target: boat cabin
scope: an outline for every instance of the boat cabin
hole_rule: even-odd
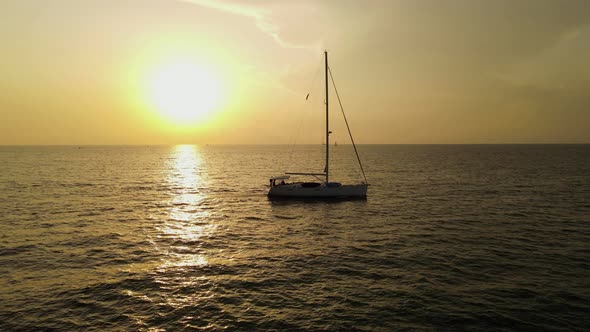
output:
[[[284,181],[287,180],[291,177],[287,175],[283,175],[281,176],[270,177],[270,187],[274,187],[276,186],[288,184]]]

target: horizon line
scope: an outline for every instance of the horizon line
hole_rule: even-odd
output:
[[[168,143],[142,144],[134,143],[128,144],[124,143],[104,144],[97,144],[91,143],[93,144],[0,144],[0,147],[6,147],[47,146],[79,147],[84,146],[171,146],[186,145],[209,146],[273,146],[314,145],[326,145],[322,143],[299,143],[295,144],[283,143]],[[358,146],[365,145],[590,145],[590,142],[577,142],[555,143],[554,142],[542,143],[535,143],[357,143]],[[350,143],[342,143],[335,146],[346,145],[353,145]]]

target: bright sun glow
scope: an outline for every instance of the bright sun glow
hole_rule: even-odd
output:
[[[153,102],[162,116],[168,120],[177,124],[191,124],[208,118],[214,110],[218,107],[221,100],[222,90],[221,84],[217,77],[209,70],[205,68],[189,62],[176,62],[160,67],[155,71],[150,80],[149,93]]]

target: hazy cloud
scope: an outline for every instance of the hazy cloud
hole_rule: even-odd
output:
[[[310,10],[310,6],[302,3],[292,2],[279,4],[276,2],[264,1],[240,2],[217,0],[181,0],[183,1],[233,14],[252,18],[259,29],[273,38],[280,46],[290,48],[301,48],[316,47],[316,44],[300,44],[286,40],[281,37],[281,25],[277,23],[276,17],[281,15],[281,11],[287,11],[298,15],[297,12],[306,11]]]

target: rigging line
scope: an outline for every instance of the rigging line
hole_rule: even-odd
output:
[[[303,123],[305,119],[305,115],[306,117],[309,112],[309,108],[304,113],[302,117],[301,116],[298,125],[296,131],[289,141],[289,157],[287,160],[287,165],[293,165],[292,161],[293,159],[294,152],[301,129]],[[322,56],[318,65],[314,76],[309,87],[305,100],[308,103],[311,91],[314,87],[316,81],[321,69],[323,68],[323,62],[324,58]],[[314,105],[312,104],[308,107],[310,108]],[[283,169],[286,171],[286,168]],[[312,100],[313,102],[313,97]]]
[[[289,141],[288,148],[289,155],[287,159],[286,160],[286,164],[284,160],[281,166],[285,174],[288,170],[288,167],[292,165],[293,165],[293,158],[295,147],[297,143],[297,138],[299,135],[301,127],[303,122],[303,118],[300,118],[295,133],[291,135],[291,137]]]
[[[320,58],[320,63],[317,68],[316,72],[311,82],[311,84],[309,87],[308,92],[306,96],[306,101],[307,101],[314,86],[316,80],[322,67],[322,65],[323,57]]]
[[[298,137],[300,136],[302,125],[307,116],[309,112],[309,106],[303,113],[300,117],[299,121],[297,125],[295,133],[292,136],[290,140],[289,149],[289,156],[287,160],[287,164],[283,166],[284,172],[287,172],[287,168],[293,166],[293,158],[295,151],[295,146],[297,145]]]
[[[344,119],[355,153],[363,176],[366,184],[367,183],[368,183],[362,164],[351,132],[346,116],[344,112],[340,97],[336,87],[335,82],[332,75],[330,67],[328,67],[328,69],[333,86],[336,93],[336,94]]]

